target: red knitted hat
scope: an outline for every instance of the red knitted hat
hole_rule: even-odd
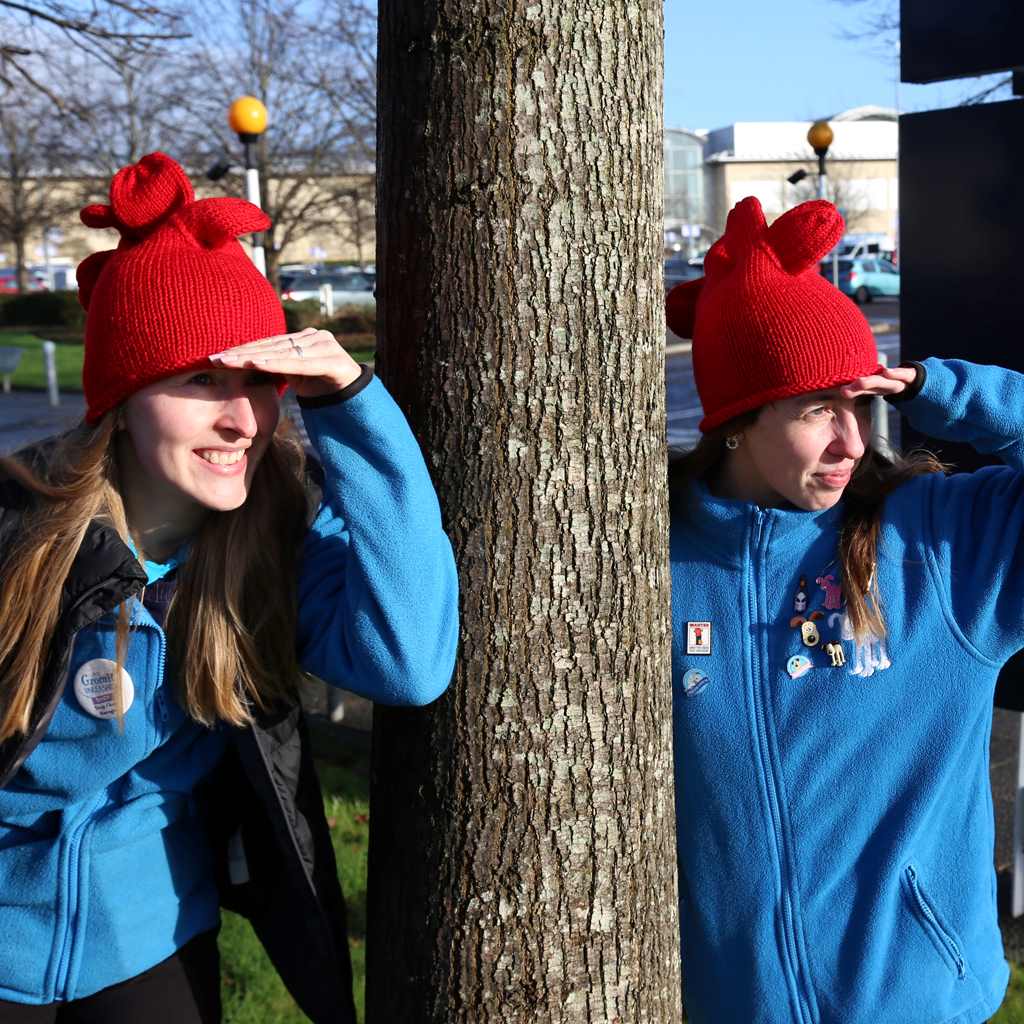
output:
[[[81,211],[81,220],[91,228],[117,227],[122,237],[116,249],[92,254],[77,267],[80,302],[87,311],[83,376],[88,422],[92,424],[138,389],[165,377],[205,363],[209,355],[231,346],[285,332],[283,310],[275,291],[238,244],[237,235],[266,229],[271,221],[259,208],[239,198],[194,199],[193,188],[181,167],[164,153],[155,152],[120,170],[112,180],[109,205],[90,205]]]
[[[778,399],[832,387],[880,370],[874,337],[860,309],[820,274],[819,261],[837,244],[844,232],[844,221],[835,206],[825,200],[808,201],[788,211],[768,226],[757,198],[749,197],[737,204],[729,214],[725,234],[710,249],[704,261],[705,277],[673,287],[666,297],[667,324],[676,335],[693,340],[692,353],[695,381],[705,415],[699,429],[707,432],[738,415]]]

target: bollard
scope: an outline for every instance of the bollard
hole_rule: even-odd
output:
[[[42,346],[48,393],[50,405],[55,407],[60,404],[56,364],[56,343],[44,339]]]
[[[889,408],[884,398],[877,396],[871,402],[871,447],[881,455],[888,456],[892,452],[890,440],[889,419]],[[879,363],[883,366],[888,366],[888,355],[884,352],[878,352]]]
[[[1024,719],[1022,717],[1018,742],[1018,765],[1016,798],[1014,804],[1013,837],[1013,868],[1011,913],[1014,918],[1020,917],[1024,912],[1024,805],[1024,743]]]
[[[334,305],[333,286],[329,283],[325,283],[320,286],[319,291],[320,304],[321,314],[328,317],[333,317],[334,313]]]

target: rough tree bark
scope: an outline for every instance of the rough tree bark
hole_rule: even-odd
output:
[[[378,249],[379,371],[410,417],[427,454],[459,563],[462,591],[462,649],[450,692],[429,710],[377,709],[374,737],[368,927],[368,1024],[582,1024],[589,1021],[667,1024],[681,1019],[673,812],[662,303],[662,0],[381,0],[379,7]]]

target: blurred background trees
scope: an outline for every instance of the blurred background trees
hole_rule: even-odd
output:
[[[114,171],[159,148],[182,162],[198,183],[215,164],[221,173],[209,191],[245,195],[238,142],[226,123],[227,106],[241,94],[257,96],[272,113],[258,147],[264,207],[274,223],[265,240],[268,275],[277,286],[281,254],[289,243],[308,238],[314,259],[317,236],[344,233],[361,260],[372,253],[376,95],[376,10],[362,0],[204,0],[181,8],[114,0],[79,5],[38,0],[26,5],[0,0],[0,38],[20,41],[0,43],[0,245],[13,246],[20,291],[26,286],[25,265],[33,258],[28,244],[50,221],[104,195]],[[27,185],[43,177],[49,184]]]

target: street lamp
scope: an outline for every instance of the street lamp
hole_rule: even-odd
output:
[[[813,123],[807,133],[807,141],[818,158],[818,199],[827,199],[826,156],[834,138],[833,131],[826,120],[818,120]],[[838,288],[838,258],[837,249],[833,249],[832,258],[833,284]]]
[[[228,122],[232,130],[236,132],[243,147],[246,179],[246,195],[248,200],[255,205],[261,207],[259,178],[254,155],[254,147],[267,125],[267,111],[265,105],[255,97],[243,96],[234,101],[228,111]],[[254,263],[261,273],[266,274],[266,262],[261,236],[254,234],[252,255]]]
[[[813,123],[807,134],[807,141],[818,158],[818,197],[822,199],[827,198],[826,179],[826,156],[834,137],[833,132],[827,121],[820,120]]]

